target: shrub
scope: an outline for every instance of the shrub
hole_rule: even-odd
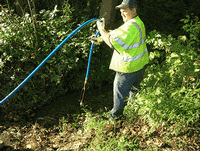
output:
[[[189,39],[187,41],[188,45],[196,48],[196,50],[199,54],[200,51],[199,47],[200,43],[200,23],[199,18],[198,16],[194,16],[192,13],[191,15],[187,15],[186,18],[181,20],[183,23],[184,21],[185,26],[184,24],[183,28],[189,35]],[[179,37],[182,38],[184,37]]]
[[[199,114],[200,102],[199,103],[200,95],[199,96],[200,89],[200,75],[199,48],[194,45],[193,41],[199,42],[199,38],[194,35],[198,35],[199,31],[194,32],[192,29],[187,30],[192,36],[186,40],[186,36],[180,36],[178,40],[170,36],[165,36],[159,35],[159,33],[155,31],[152,31],[147,42],[151,47],[150,54],[150,58],[151,62],[146,72],[144,79],[142,83],[143,88],[137,98],[136,104],[138,113],[144,116],[141,116],[156,127],[158,123],[164,122],[166,125],[175,127],[168,134],[173,133],[178,134],[182,127],[186,126],[190,124],[194,124],[198,122],[200,113]],[[163,57],[167,58],[161,62],[155,61]],[[183,28],[185,29],[189,28],[186,24]],[[199,26],[196,21],[195,27]],[[160,54],[164,51],[163,55]]]
[[[73,31],[72,29],[77,28],[77,20],[72,18],[73,9],[68,5],[62,10],[57,10],[56,5],[53,11],[47,10],[41,10],[39,14],[34,14],[34,11],[30,8],[32,12],[31,14],[26,13],[21,17],[18,16],[12,13],[14,11],[3,8],[0,13],[1,19],[0,48],[1,61],[0,66],[1,70],[0,74],[1,80],[1,99],[3,98],[22,82],[61,42]],[[8,107],[15,106],[15,109],[23,109],[25,110],[35,108],[44,104],[56,97],[64,94],[71,89],[80,89],[83,85],[86,71],[88,56],[91,43],[89,39],[90,35],[96,33],[94,23],[89,25],[88,25],[71,38],[63,47],[59,49],[33,77],[25,84],[23,88],[8,101],[4,104]],[[94,55],[100,64],[94,64],[93,69],[100,69],[102,76],[100,76],[94,71],[89,72],[91,77],[96,76],[97,78],[92,81],[94,84],[101,83],[108,77],[107,66],[108,62],[106,56],[108,56],[105,50],[100,52],[98,47],[94,47]],[[88,18],[84,18],[79,25],[90,19]],[[106,57],[99,58],[99,57],[104,56]]]

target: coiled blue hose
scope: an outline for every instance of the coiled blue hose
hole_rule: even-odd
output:
[[[18,86],[8,95],[0,102],[0,106],[2,104],[9,98],[17,91],[32,77],[46,62],[58,49],[64,45],[64,43],[66,43],[68,39],[69,39],[76,33],[86,25],[93,21],[100,20],[99,18],[94,18],[92,19],[91,19],[87,21],[80,26],[75,30],[65,39],[47,56],[40,64],[26,79]],[[89,59],[87,72],[86,77],[87,79],[89,72],[89,65],[90,67],[89,63],[90,65],[91,53],[92,51],[90,51],[90,55]],[[91,50],[93,49],[93,42],[92,45]]]

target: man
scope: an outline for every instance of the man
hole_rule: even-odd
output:
[[[110,115],[114,120],[120,117],[123,113],[125,105],[125,100],[128,96],[133,99],[134,91],[140,91],[140,84],[143,79],[144,71],[145,73],[145,68],[149,61],[148,58],[148,53],[145,41],[146,37],[145,28],[144,24],[141,20],[137,14],[136,10],[137,6],[136,0],[123,0],[121,5],[116,6],[116,9],[120,9],[121,15],[123,19],[124,24],[117,29],[109,33],[104,29],[105,23],[103,18],[102,21],[97,21],[97,26],[103,40],[109,47],[115,49],[113,54],[109,68],[117,72],[114,81],[113,89],[114,99],[114,103],[113,108],[110,112]]]

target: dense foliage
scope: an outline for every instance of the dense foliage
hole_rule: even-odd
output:
[[[152,31],[149,36],[147,42],[152,49],[150,52],[150,64],[146,72],[146,75],[142,84],[143,85],[143,89],[139,95],[136,102],[138,111],[143,115],[146,120],[155,123],[169,122],[169,125],[175,124],[176,126],[172,131],[173,133],[177,132],[178,133],[181,128],[190,124],[194,124],[199,121],[200,109],[200,68],[200,60],[199,35],[200,23],[198,19],[194,20],[190,20],[188,15],[187,18],[182,20],[185,24],[182,28],[191,35],[189,36],[191,37],[181,36],[177,39],[173,38],[174,37],[159,34],[157,31]]]
[[[185,10],[182,8],[175,9],[177,5],[184,5],[181,0],[175,2],[169,1],[165,4],[162,0],[155,2],[151,0],[140,5],[140,11],[141,17],[147,28],[147,43],[150,62],[145,74],[142,84],[142,90],[136,96],[136,100],[130,100],[130,103],[125,107],[124,114],[126,118],[124,122],[111,125],[109,119],[108,106],[103,105],[105,100],[108,104],[112,103],[112,98],[107,97],[95,98],[99,101],[95,104],[93,100],[87,101],[92,103],[90,109],[85,109],[83,115],[69,115],[64,105],[62,109],[66,112],[65,117],[59,120],[59,127],[54,126],[49,130],[47,130],[36,123],[28,128],[24,124],[27,125],[27,121],[19,118],[26,113],[29,117],[35,114],[30,114],[31,110],[43,105],[54,98],[64,94],[69,90],[80,90],[83,86],[87,64],[90,42],[89,37],[97,32],[95,23],[88,25],[71,38],[24,86],[10,99],[3,104],[0,113],[4,112],[4,121],[8,119],[17,121],[25,121],[21,129],[18,127],[7,129],[8,139],[14,141],[12,145],[16,148],[24,148],[46,150],[48,145],[49,148],[62,148],[64,145],[67,149],[60,149],[64,150],[71,148],[72,141],[74,148],[90,150],[97,149],[101,150],[112,149],[120,150],[124,149],[131,150],[143,150],[149,148],[153,150],[170,148],[176,150],[198,150],[199,146],[200,84],[200,32],[200,22],[197,16],[198,12],[193,11],[192,7],[196,7],[192,1],[189,5],[191,6],[186,13],[180,14]],[[90,19],[91,15],[96,14],[87,14],[84,8],[84,12],[73,10],[68,3],[62,8],[54,6],[52,10],[40,10],[37,14],[31,6],[28,13],[23,11],[22,16],[18,16],[10,9],[1,7],[0,18],[0,80],[0,99],[2,99],[8,94],[26,78],[60,42],[66,38],[74,29],[84,22]],[[100,46],[95,46],[91,64],[91,68],[87,88],[103,85],[104,81],[112,83],[114,72],[108,70],[111,53],[105,49],[103,44]],[[95,111],[97,106],[104,106],[106,111],[102,111],[96,115],[90,111],[92,107]],[[165,11],[159,12],[164,7],[169,7],[170,12]],[[50,123],[55,123],[55,119],[50,120],[43,118]],[[5,129],[5,125],[0,125],[0,130]],[[150,14],[146,13],[151,9],[155,12]],[[174,20],[173,25],[169,25],[171,20]],[[161,5],[159,9],[154,10],[155,7]],[[90,6],[92,1],[88,1],[87,5]],[[83,5],[78,7],[84,7],[86,3],[82,2]],[[181,24],[177,24],[181,17]],[[69,123],[71,117],[74,122]],[[7,133],[3,133],[1,140],[4,136]],[[150,19],[147,15],[152,15]],[[166,29],[162,27],[166,24]]]
[[[1,25],[0,42],[1,47],[0,51],[1,59],[1,100],[8,94],[26,78],[70,33],[80,25],[90,19],[86,17],[78,23],[76,19],[74,19],[72,14],[73,10],[67,5],[63,10],[58,10],[56,5],[53,11],[47,10],[41,10],[37,15],[32,10],[30,14],[25,12],[22,17],[12,13],[13,10],[2,8],[0,13],[1,17]],[[79,89],[80,90],[83,86],[87,65],[88,56],[91,44],[90,39],[91,35],[96,33],[95,22],[86,26],[69,40],[68,40],[66,44],[50,58],[47,62],[25,85],[23,89],[16,93],[14,97],[10,101],[17,108],[33,108],[46,102],[57,96],[61,96],[69,90]],[[87,88],[91,87],[91,84],[101,86],[103,81],[109,81],[110,78],[108,68],[109,53],[102,49],[100,54],[98,47],[94,47],[94,51],[90,73],[90,82],[87,86]],[[106,74],[100,74],[103,70]]]
[[[183,31],[179,29],[184,25],[179,21],[187,15],[194,14],[194,16],[199,16],[200,12],[198,8],[200,4],[200,0],[188,0],[182,1],[184,0],[167,0],[169,1],[161,0],[137,0],[138,8],[137,12],[145,23],[147,29],[147,33],[155,29],[163,33],[167,34],[171,34],[175,37],[181,35]],[[53,10],[55,5],[58,5],[58,9],[63,9],[68,2],[75,10],[73,14],[77,19],[81,19],[85,17],[93,18],[99,16],[99,12],[101,5],[102,0],[52,0],[54,1],[46,0],[34,0],[29,2],[34,4],[36,13],[43,9],[49,10]],[[28,6],[27,0],[2,0],[0,4],[5,4],[9,3],[10,7],[14,8],[15,12],[19,15],[22,14],[20,8],[17,2],[21,4],[23,8],[26,12],[30,13]],[[117,14],[115,21],[115,29],[120,25],[121,21],[121,15],[119,11],[116,10]],[[123,0],[112,0],[117,1],[119,5]]]
[[[92,112],[86,111],[86,120],[83,126],[85,131],[90,131],[91,135],[95,135],[91,142],[87,144],[87,149],[91,150],[95,149],[100,150],[111,150],[114,148],[117,150],[189,150],[198,150],[199,148],[200,125],[199,121],[200,115],[200,62],[199,33],[200,23],[198,19],[192,20],[193,16],[191,15],[182,20],[184,23],[183,29],[191,36],[189,37],[184,35],[177,38],[172,37],[171,35],[164,35],[155,30],[150,32],[147,39],[148,49],[150,53],[149,57],[150,62],[145,74],[143,82],[141,83],[142,87],[141,91],[137,94],[133,100],[128,100],[129,102],[124,111],[125,119],[122,120],[122,124],[118,123],[110,125],[108,121],[104,119],[105,114],[96,115],[96,116],[90,113]],[[108,112],[104,113],[109,117]]]
[[[145,23],[147,29],[147,33],[148,33],[155,29],[161,33],[168,35],[170,34],[174,37],[178,37],[180,35],[186,34],[188,33],[182,30],[181,29],[184,24],[179,21],[184,18],[185,18],[186,15],[190,15],[192,14],[195,16],[199,16],[200,14],[198,7],[200,5],[200,1],[199,0],[195,1],[171,0],[166,1],[166,0],[138,0],[138,13],[142,19]]]

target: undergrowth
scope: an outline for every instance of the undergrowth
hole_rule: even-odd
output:
[[[78,13],[73,13],[74,9],[67,3],[63,4],[63,10],[59,10],[56,5],[53,10],[42,10],[37,14],[35,13],[33,0],[28,8],[30,10],[26,13],[23,8],[19,5],[22,12],[22,16],[15,14],[13,9],[8,5],[2,6],[0,3],[0,79],[1,77],[0,86],[0,98],[1,100],[9,94],[47,57],[72,31],[91,18],[85,16],[81,21],[76,17],[72,16]],[[62,95],[72,90],[79,90],[83,87],[89,53],[91,45],[90,37],[96,33],[95,22],[93,22],[82,29],[65,43],[45,64],[39,71],[37,71],[25,85],[2,105],[3,109],[8,113],[14,108],[19,111],[20,109],[24,113],[28,110],[33,110],[44,105],[49,103],[52,99]],[[89,88],[93,86],[100,86],[105,81],[109,81],[110,77],[106,75],[110,73],[107,67],[108,63],[107,58],[109,56],[106,50],[97,53],[100,48],[95,46],[94,48],[92,61],[97,62],[91,66],[90,75],[90,82],[86,87]],[[19,120],[19,113],[12,113],[11,118],[14,117]],[[99,74],[100,72],[104,72],[104,74]]]
[[[200,50],[196,45],[199,41],[198,34],[193,28],[198,29],[200,28],[199,21],[197,20],[191,21],[187,15],[187,19],[181,20],[189,24],[193,23],[193,27],[186,25],[182,28],[190,33],[191,37],[181,36],[177,39],[173,38],[173,37],[160,34],[155,30],[151,32],[147,40],[148,45],[150,48],[150,63],[146,71],[143,82],[141,83],[142,89],[136,96],[136,98],[129,103],[125,108],[124,114],[126,118],[123,124],[117,123],[110,125],[108,120],[104,120],[100,115],[93,115],[88,111],[86,111],[86,122],[83,129],[86,129],[95,135],[94,139],[89,144],[85,150],[132,150],[156,150],[163,147],[170,146],[174,149],[195,149],[191,147],[187,136],[179,137],[182,135],[192,135],[199,137],[200,135],[200,125],[199,121],[200,111]],[[157,137],[150,139],[155,133],[159,134]],[[109,117],[108,112],[101,116]],[[173,140],[173,137],[177,137],[177,141]],[[139,123],[135,122],[139,119]],[[192,130],[195,133],[191,133]]]
[[[141,84],[142,89],[136,96],[135,100],[128,100],[131,102],[125,107],[124,114],[126,118],[124,121],[119,121],[113,124],[109,119],[109,115],[108,111],[103,113],[94,114],[89,110],[85,110],[85,114],[81,116],[73,116],[74,123],[68,124],[68,119],[64,118],[60,120],[59,127],[59,133],[62,133],[62,137],[58,135],[59,139],[52,137],[49,140],[55,139],[56,142],[62,139],[63,143],[67,142],[65,136],[74,136],[69,138],[75,141],[75,135],[86,138],[83,144],[79,145],[79,150],[157,150],[160,148],[168,148],[168,146],[176,150],[185,150],[198,148],[198,144],[193,140],[189,140],[193,134],[195,138],[199,138],[200,92],[200,48],[198,47],[199,41],[199,31],[200,25],[198,19],[192,21],[188,15],[187,18],[182,20],[186,24],[183,28],[185,31],[190,33],[190,37],[180,36],[177,40],[170,35],[163,35],[155,30],[151,32],[147,38],[148,49],[150,53],[150,62],[145,74],[143,82]],[[16,63],[17,59],[20,64],[23,60],[28,60],[24,63],[28,63],[29,58],[36,65],[41,61],[49,50],[55,47],[71,30],[69,24],[62,28],[63,25],[69,23],[64,21],[54,22],[52,18],[57,13],[48,11],[41,11],[41,17],[45,17],[49,22],[36,21],[42,32],[34,32],[34,17],[27,14],[21,18],[14,16],[23,26],[19,27],[15,26],[8,20],[8,24],[3,23],[4,34],[1,34],[1,56],[2,58],[0,66],[4,70],[0,72],[0,76],[3,77],[2,85],[6,86],[0,89],[6,93],[11,90],[10,86],[15,82],[15,87],[26,75],[32,69],[30,68],[26,71]],[[47,63],[45,70],[38,75],[45,87],[53,83],[60,86],[61,80],[60,78],[64,76],[65,70],[67,65],[69,69],[76,66],[77,56],[84,51],[82,58],[87,56],[84,48],[88,48],[89,44],[79,44],[82,43],[75,38],[68,45],[61,49],[62,53],[71,55],[71,59],[61,54],[56,55],[61,57],[61,62],[55,57]],[[28,92],[24,91],[19,98],[23,98],[22,94],[30,93],[24,99],[31,100],[30,98],[34,98],[33,102],[38,101],[37,97],[43,98],[48,97],[45,90],[43,93],[33,93],[39,86],[32,81],[28,84],[33,87]],[[63,93],[63,87],[55,87],[48,90],[52,93],[58,92],[60,88]],[[70,20],[70,10],[66,7],[67,14],[60,18],[66,18]],[[52,40],[51,45],[47,37],[52,37],[55,33],[58,40]],[[74,49],[67,47],[76,44],[77,54],[75,55],[72,53]],[[42,48],[36,39],[41,38],[45,47]],[[16,36],[10,28],[19,30]],[[189,144],[193,141],[197,144],[195,147]],[[79,138],[76,138],[76,142],[80,142]],[[23,103],[18,106],[28,105]],[[35,134],[33,139],[38,139]],[[1,15],[6,13],[2,10]],[[14,78],[20,75],[19,79]],[[61,32],[56,32],[59,28]],[[64,28],[69,28],[68,32]],[[7,74],[7,78],[2,76]],[[14,61],[16,64],[11,66]],[[22,32],[26,29],[28,32]],[[37,53],[39,58],[35,57]],[[16,47],[19,51],[15,51]],[[25,86],[25,90],[29,89]],[[70,134],[65,134],[70,131]],[[27,55],[24,56],[25,51]],[[71,62],[75,64],[68,64]],[[42,56],[39,55],[43,52]],[[35,80],[38,81],[37,77]]]

